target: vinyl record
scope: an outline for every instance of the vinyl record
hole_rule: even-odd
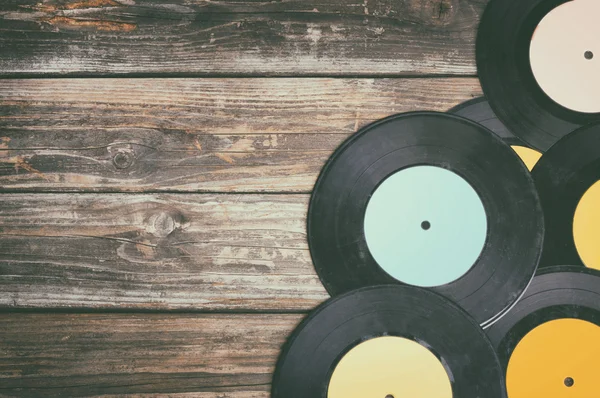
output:
[[[550,148],[557,140],[584,125],[600,118],[600,26],[597,22],[597,16],[600,11],[600,3],[596,0],[491,0],[482,17],[477,37],[476,52],[478,72],[483,90],[495,113],[511,131],[531,146],[543,152]]]
[[[509,398],[551,397],[556,398],[589,398],[598,396],[600,389],[600,379],[597,374],[600,367],[600,272],[582,267],[558,266],[540,270],[523,297],[514,308],[495,324],[488,329],[487,333],[495,347],[506,375],[507,390]]]
[[[542,157],[532,172],[539,194],[546,221],[545,242],[540,265],[547,266],[566,264],[579,264],[600,270],[600,246],[597,241],[600,234],[600,164],[600,124],[594,124],[579,129],[561,140]]]
[[[485,97],[477,97],[462,103],[452,108],[448,112],[468,119],[481,124],[496,134],[508,144],[513,145],[528,146],[515,135],[500,121],[491,108],[488,101]]]
[[[523,161],[529,170],[533,168],[542,154],[538,151],[532,148],[521,140],[515,135],[500,121],[491,108],[485,97],[478,97],[460,104],[448,111],[448,112],[468,119],[481,124],[496,134],[506,142],[519,156]]]
[[[329,300],[315,310],[298,326],[284,346],[273,377],[272,398],[383,398],[387,397],[436,398],[506,398],[503,374],[493,347],[477,323],[457,305],[433,292],[415,287],[387,285],[360,289]]]
[[[416,112],[393,116],[365,127],[338,148],[322,171],[313,190],[308,213],[308,242],[317,273],[329,293],[334,296],[363,286],[400,283],[429,288],[457,302],[484,326],[510,308],[524,290],[535,272],[541,251],[544,227],[541,209],[531,175],[509,146],[483,126],[458,116],[432,112]]]

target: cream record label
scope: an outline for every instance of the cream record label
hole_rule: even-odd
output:
[[[596,20],[600,7],[598,0],[491,0],[482,17],[478,32],[476,48],[478,73],[484,93],[496,115],[509,129],[530,146],[543,152],[547,150],[562,137],[582,126],[600,119],[600,28]]]
[[[496,354],[484,332],[475,321],[457,305],[437,294],[425,289],[407,286],[386,285],[359,289],[329,300],[312,312],[296,329],[283,347],[272,382],[272,398],[279,398],[464,398],[506,398],[504,377]]]

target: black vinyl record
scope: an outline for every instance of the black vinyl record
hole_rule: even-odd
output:
[[[532,171],[532,176],[537,187],[545,218],[545,241],[540,266],[548,266],[566,264],[584,264],[577,250],[573,232],[573,226],[576,209],[581,199],[586,192],[596,181],[600,180],[600,123],[583,127],[562,139],[543,155]]]
[[[479,28],[476,45],[477,68],[484,93],[496,115],[504,122],[507,127],[525,142],[543,152],[550,148],[556,141],[581,126],[596,120],[600,120],[600,113],[585,113],[569,109],[557,103],[542,90],[533,73],[530,58],[530,47],[534,32],[544,17],[552,10],[570,0],[491,0],[484,12]],[[581,55],[583,60],[584,54],[582,50]]]
[[[520,139],[507,128],[498,118],[491,108],[489,103],[485,97],[478,97],[462,103],[452,108],[448,112],[468,119],[478,123],[489,129],[503,139],[507,144],[528,147],[530,147]]]
[[[452,397],[499,398],[506,397],[502,370],[492,346],[478,324],[454,303],[428,290],[413,287],[389,285],[363,288],[329,300],[316,309],[298,326],[284,346],[273,377],[272,398],[327,398],[331,375],[343,356],[360,343],[381,336],[395,336],[413,340],[430,350],[442,363],[451,381]],[[411,358],[400,358],[399,361],[411,361]],[[365,370],[369,369],[369,363],[364,363]]]
[[[578,319],[600,326],[600,271],[572,266],[556,266],[540,269],[525,294],[510,312],[488,329],[487,333],[498,354],[502,367],[505,372],[515,349],[525,336],[537,327],[550,321],[564,319]],[[577,343],[563,340],[562,344]],[[532,363],[540,359],[531,358]]]
[[[374,194],[389,177],[417,166],[428,166],[449,171],[463,179],[475,190],[485,210],[487,228],[483,233],[481,250],[460,277],[443,284],[431,285],[431,289],[455,301],[484,326],[492,322],[511,306],[523,292],[535,273],[541,251],[544,231],[542,212],[530,174],[513,150],[499,138],[483,126],[458,116],[432,112],[417,112],[392,116],[365,127],[340,146],[323,168],[313,191],[308,212],[308,240],[314,264],[321,281],[332,296],[365,286],[404,283],[430,288],[393,277],[380,266],[371,253],[364,230],[365,214]],[[447,207],[454,199],[451,194],[430,198],[433,203],[433,212],[457,217],[439,240],[462,242],[468,250],[469,236],[461,236],[466,220],[452,214]],[[442,270],[459,256],[451,245],[447,251],[436,252],[436,247],[415,247],[409,240],[393,241],[399,250],[410,250],[424,256],[439,255],[440,261],[425,266],[441,266]],[[399,202],[413,199],[414,194],[412,186],[398,193],[398,211],[410,213],[414,208],[401,206]],[[438,233],[436,220],[429,220],[416,227],[415,235],[423,228]],[[420,272],[414,265],[397,260],[399,269]],[[415,226],[397,224],[404,229]],[[419,190],[436,188],[417,186]]]

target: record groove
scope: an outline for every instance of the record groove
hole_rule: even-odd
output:
[[[491,108],[489,103],[485,97],[478,97],[460,104],[449,110],[448,113],[454,114],[466,118],[482,125],[497,135],[515,151],[523,161],[529,170],[532,170],[535,165],[542,155],[541,153],[524,142],[509,130],[499,119]]]
[[[572,110],[560,105],[549,97],[539,85],[533,73],[530,58],[530,47],[534,32],[547,13],[570,0],[491,0],[485,10],[479,27],[476,44],[476,55],[478,72],[484,93],[496,115],[505,123],[507,127],[525,142],[543,152],[549,149],[557,140],[578,128],[595,120],[600,120],[600,113],[585,113]]]
[[[575,244],[573,233],[573,224],[576,210],[581,198],[592,185],[600,179],[600,123],[583,127],[562,139],[543,156],[532,171],[532,176],[537,187],[545,218],[545,243],[540,266],[548,266],[564,264],[584,265]],[[600,209],[600,203],[596,206]]]
[[[491,108],[490,104],[485,97],[477,97],[462,103],[450,109],[448,113],[463,117],[478,123],[484,126],[504,140],[507,144],[528,147],[528,145],[514,134],[509,129],[497,116]]]
[[[600,271],[574,266],[557,266],[540,269],[526,293],[513,309],[486,331],[498,354],[503,370],[507,375],[508,392],[511,397],[519,398],[526,395],[523,390],[539,391],[545,389],[552,392],[543,396],[564,396],[586,398],[591,396],[590,391],[597,393],[600,388],[600,381],[595,373],[600,360],[594,353],[600,353],[600,339],[584,342],[591,345],[578,346],[578,340],[584,336],[583,331],[600,336]],[[523,356],[526,348],[533,343],[538,345],[539,352],[546,354],[556,351],[565,353],[551,363],[531,354]],[[523,368],[532,369],[532,374],[528,376],[517,371]],[[515,366],[516,361],[521,361],[521,367],[511,371],[511,366]],[[539,341],[544,334],[553,341]],[[536,366],[546,367],[537,371]]]
[[[388,285],[363,288],[329,300],[317,308],[298,326],[284,346],[274,374],[272,389],[272,398],[327,398],[329,380],[335,367],[345,354],[362,342],[381,336],[397,336],[414,340],[434,353],[444,366],[450,378],[454,397],[489,398],[501,398],[506,396],[501,368],[492,346],[478,324],[458,306],[439,295],[427,290],[413,287]]]
[[[433,112],[417,112],[392,116],[367,126],[351,137],[338,148],[322,170],[312,195],[308,213],[308,239],[312,258],[319,277],[330,294],[334,296],[364,286],[402,282],[383,269],[373,256],[365,236],[364,224],[367,207],[382,183],[400,170],[411,170],[413,166],[427,166],[449,171],[463,179],[474,189],[485,209],[487,231],[481,252],[462,277],[431,289],[457,302],[481,324],[486,325],[492,322],[511,306],[522,293],[533,276],[539,259],[544,231],[541,209],[530,173],[509,146],[484,127],[461,117]],[[441,261],[435,264],[442,267],[456,257],[456,253],[440,253]],[[456,237],[445,236],[460,243],[463,220],[456,222]],[[452,197],[440,200],[440,213],[448,214],[444,206]],[[439,224],[433,221],[427,233],[434,232]],[[411,198],[412,189],[399,199]],[[400,249],[412,247],[399,241]],[[420,231],[419,223],[410,224]],[[427,192],[428,187],[419,187]]]

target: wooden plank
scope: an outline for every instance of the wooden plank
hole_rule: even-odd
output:
[[[4,75],[43,74],[65,75],[74,74],[152,74],[173,73],[203,75],[360,75],[475,74],[474,39],[479,19],[487,0],[327,0],[258,1],[246,0],[232,2],[200,0],[29,0],[13,0],[0,2],[0,73]]]
[[[0,80],[0,191],[154,192],[159,191],[195,192],[309,192],[323,164],[340,142],[366,123],[396,113],[417,110],[444,111],[461,102],[480,94],[479,81],[468,78],[433,79],[404,79],[263,78],[259,79],[66,79]]]
[[[0,314],[0,395],[14,397],[108,396],[118,394],[134,394],[138,396],[191,396],[205,398],[229,397],[238,398],[268,398],[272,374],[281,346],[300,319],[300,315],[113,314]]]
[[[0,197],[0,292],[0,308],[52,308],[219,311],[307,311],[328,297],[314,270],[307,245],[305,225],[308,195],[286,195],[128,194],[5,194]]]

